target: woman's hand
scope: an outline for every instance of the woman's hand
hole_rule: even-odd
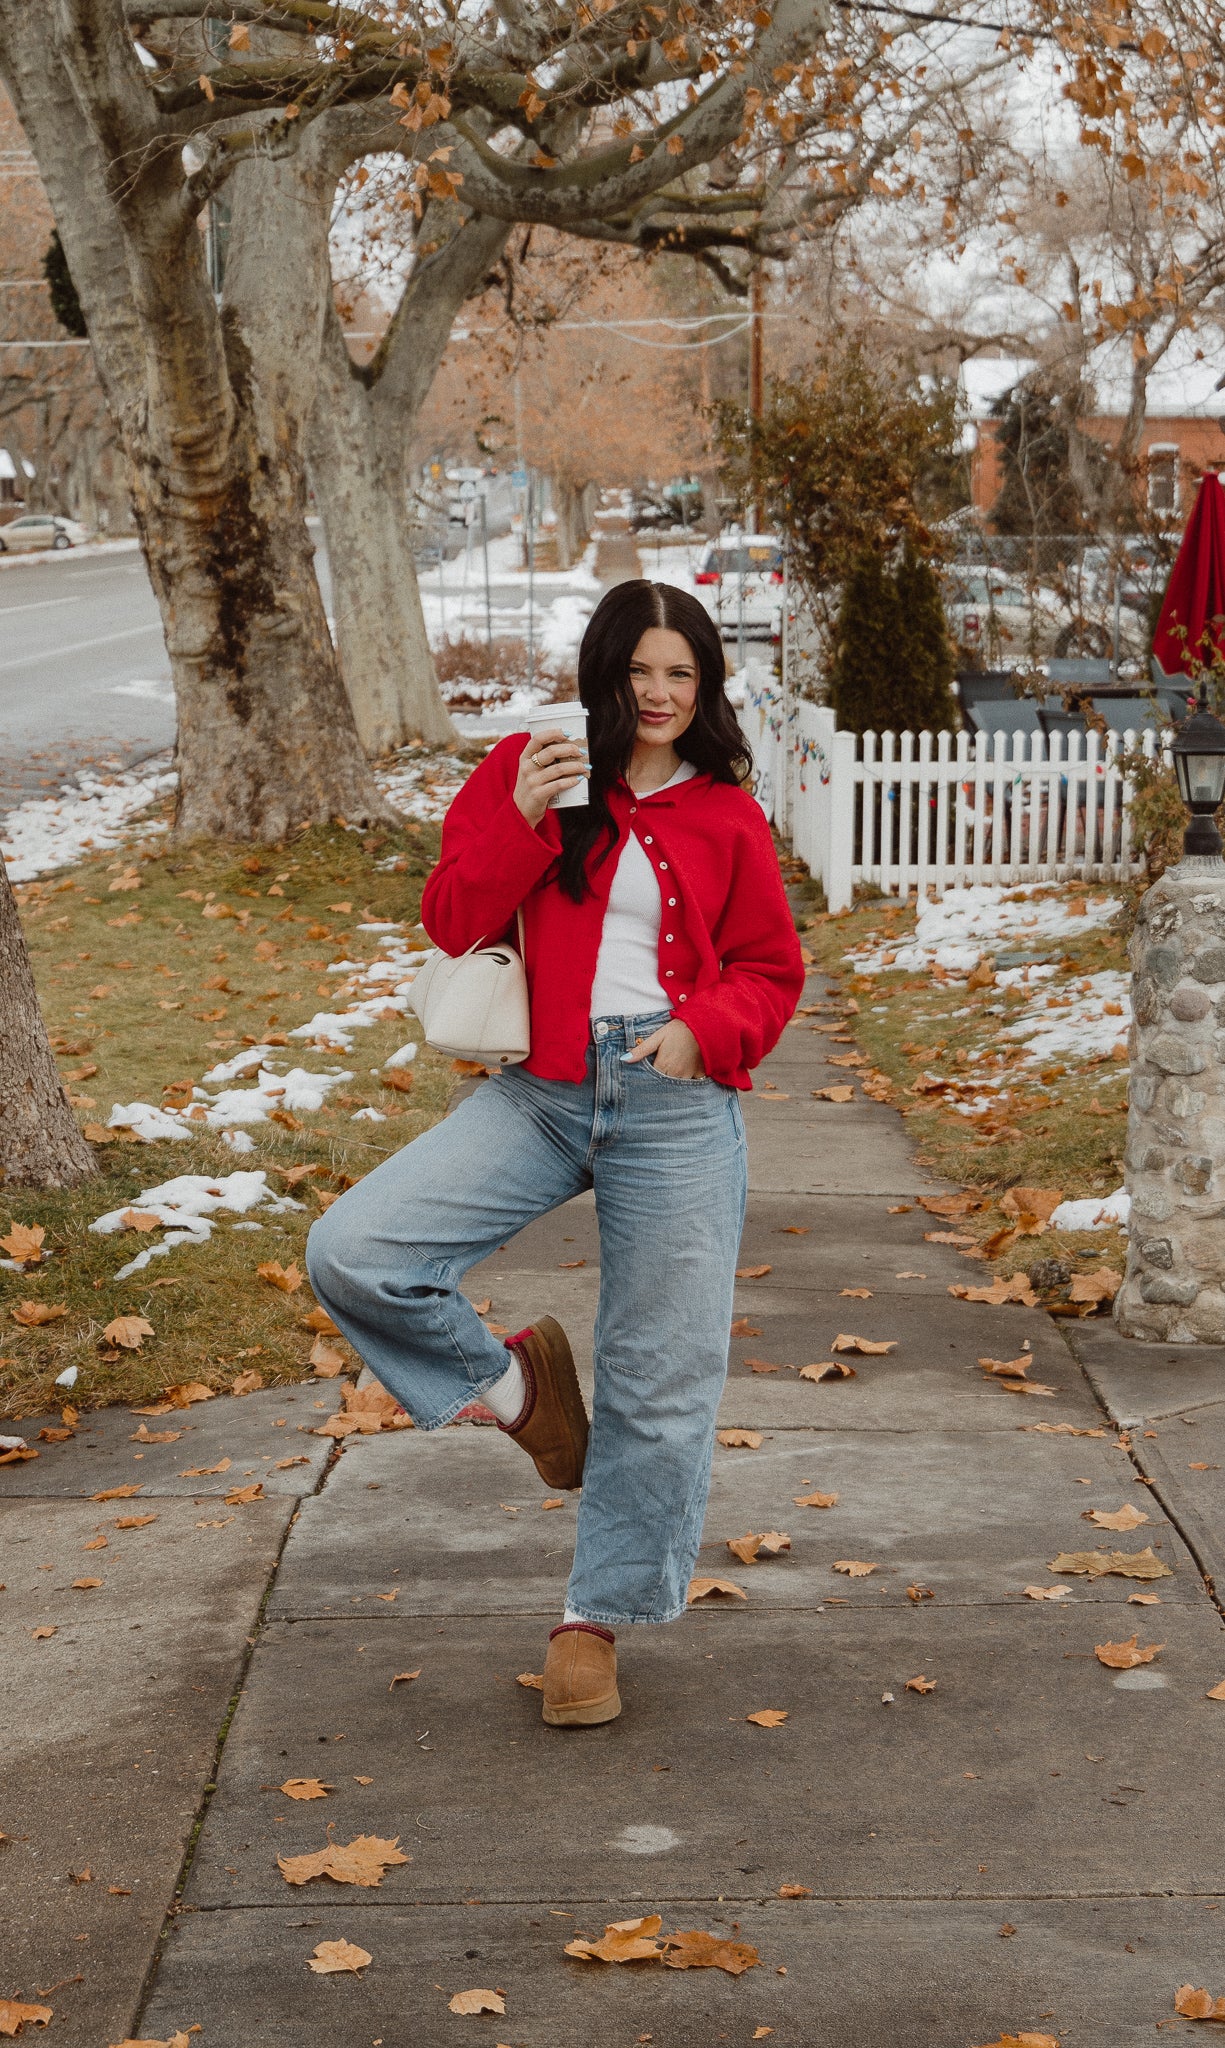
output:
[[[517,780],[513,792],[513,800],[528,823],[535,828],[543,819],[552,797],[575,786],[588,772],[582,746],[557,729],[531,737],[520,758]]]
[[[698,1042],[687,1026],[678,1019],[673,1019],[669,1023],[637,1043],[633,1050],[625,1056],[627,1063],[636,1063],[654,1054],[654,1068],[665,1076],[681,1080],[693,1080],[705,1078],[706,1071]]]

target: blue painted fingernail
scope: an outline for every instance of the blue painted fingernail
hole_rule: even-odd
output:
[[[633,1059],[633,1054],[628,1052],[621,1056],[621,1063],[632,1063]]]

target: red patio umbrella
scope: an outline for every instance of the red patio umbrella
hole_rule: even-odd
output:
[[[1225,486],[1220,475],[1209,471],[1203,477],[1170,577],[1154,638],[1153,655],[1166,676],[1191,675],[1196,661],[1211,661],[1213,648],[1225,659]]]

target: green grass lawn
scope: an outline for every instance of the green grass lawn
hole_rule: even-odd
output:
[[[392,1091],[379,1071],[392,1050],[420,1034],[415,1019],[392,1015],[355,1035],[349,1055],[290,1040],[278,1056],[289,1065],[353,1070],[318,1113],[250,1126],[255,1152],[236,1155],[213,1130],[185,1141],[97,1143],[100,1178],[72,1191],[0,1191],[0,1218],[45,1229],[45,1264],[0,1275],[0,1412],[9,1417],[151,1396],[167,1383],[195,1379],[223,1389],[243,1370],[258,1370],[269,1385],[310,1376],[309,1285],[287,1293],[256,1278],[259,1263],[303,1266],[306,1230],[325,1202],[441,1116],[453,1078],[450,1061],[423,1048],[411,1069],[411,1094]],[[251,1043],[273,1041],[320,1010],[344,1008],[329,962],[378,958],[378,936],[355,928],[377,920],[417,921],[422,886],[438,851],[437,827],[408,825],[367,838],[338,827],[313,830],[282,847],[170,846],[157,837],[16,890],[47,1024],[77,1116],[93,1132],[119,1103],[182,1104],[206,1070]],[[222,1214],[207,1245],[180,1245],[122,1283],[113,1275],[162,1232],[93,1235],[89,1223],[175,1175],[264,1168],[277,1192],[291,1192],[304,1208],[270,1217],[257,1232],[231,1228],[240,1218]],[[120,1315],[144,1316],[156,1333],[131,1352],[102,1337],[107,1323]],[[24,1300],[64,1307],[68,1314],[40,1327],[25,1327],[11,1313]],[[52,1383],[69,1364],[80,1374],[68,1397]],[[352,1120],[365,1104],[379,1108],[387,1122]]]
[[[820,964],[834,976],[847,1012],[846,1027],[888,1085],[878,1092],[903,1114],[923,1165],[985,1200],[955,1226],[984,1243],[1010,1222],[998,1201],[1014,1186],[1060,1189],[1067,1199],[1109,1194],[1121,1183],[1126,1129],[1127,1062],[1101,1055],[1088,1061],[1066,1057],[1036,1069],[996,1036],[1019,1006],[1013,992],[919,972],[856,973],[844,956],[867,945],[900,943],[914,931],[917,909],[877,899],[835,916],[819,912],[806,926],[806,939]],[[1117,1230],[1018,1237],[989,1259],[995,1271],[1005,1276],[1053,1256],[1075,1269],[1105,1264],[1122,1271],[1125,1244]],[[1044,986],[1053,1000],[1087,974],[1127,969],[1126,940],[1113,924],[1074,937],[1052,940],[1045,954],[1057,972]],[[985,1073],[1008,1084],[1008,1101],[999,1110],[968,1118],[932,1082],[958,1085]],[[1065,1291],[1056,1285],[1045,1290],[1056,1301]],[[1066,893],[1085,895],[1083,885]]]

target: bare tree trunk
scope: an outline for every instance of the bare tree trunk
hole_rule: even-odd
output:
[[[0,1174],[6,1186],[60,1187],[73,1185],[98,1173],[97,1164],[68,1104],[48,1039],[17,909],[4,861],[0,858]]]
[[[296,827],[342,815],[353,822],[399,822],[378,792],[357,735],[329,637],[305,523],[304,412],[310,405],[327,293],[327,214],[334,179],[321,146],[306,146],[291,164],[260,159],[243,166],[234,179],[234,223],[224,311],[217,308],[205,269],[201,235],[183,199],[181,165],[163,151],[130,175],[124,149],[122,52],[99,49],[96,66],[106,90],[68,73],[30,9],[0,9],[0,65],[42,172],[84,311],[112,419],[131,464],[134,512],[162,615],[179,710],[177,834],[276,841]]]
[[[439,694],[416,575],[413,522],[407,504],[404,464],[408,428],[398,428],[390,447],[381,434],[382,422],[370,389],[354,370],[336,313],[331,308],[321,357],[319,385],[309,433],[310,472],[324,528],[332,580],[335,639],[345,685],[361,743],[369,755],[385,753],[414,737],[445,744],[456,734]]]
[[[439,694],[422,613],[406,487],[406,459],[413,428],[446,348],[455,316],[467,297],[481,285],[509,233],[508,224],[475,216],[458,225],[436,252],[418,262],[372,364],[361,368],[351,361],[339,322],[330,310],[321,353],[319,389],[310,427],[311,474],[325,529],[332,576],[334,617],[341,665],[361,740],[370,752],[383,752],[415,738],[446,742],[455,730]]]
[[[556,530],[560,568],[569,570],[581,555],[589,535],[586,518],[588,486],[578,483],[570,475],[557,473],[552,476],[552,498],[557,520]]]

